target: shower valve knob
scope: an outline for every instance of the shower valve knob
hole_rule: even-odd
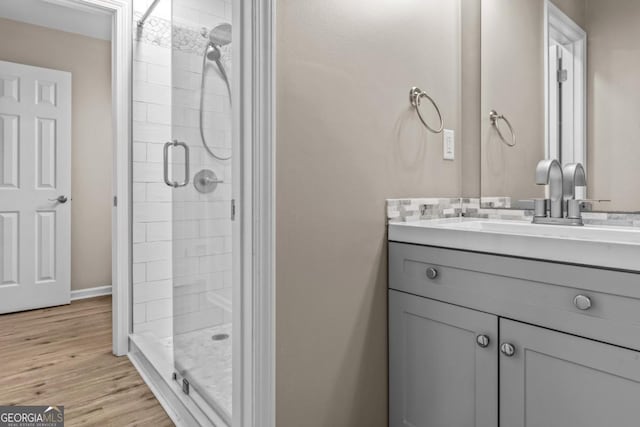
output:
[[[217,178],[216,174],[211,170],[205,169],[200,171],[195,175],[194,180],[194,185],[197,191],[204,194],[213,192],[216,189],[217,185],[223,183],[224,181]]]
[[[222,180],[217,179],[209,177],[210,176],[206,176],[202,178],[201,182],[204,184],[213,184],[224,183],[224,181]]]

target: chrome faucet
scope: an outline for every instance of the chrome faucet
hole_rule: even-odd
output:
[[[536,168],[536,185],[549,185],[549,199],[539,199],[534,201],[534,215],[533,222],[540,224],[575,225],[583,225],[581,214],[580,201],[576,199],[576,186],[586,186],[586,176],[583,166],[579,163],[566,165],[564,169],[556,159],[540,161]]]
[[[550,160],[543,160],[539,162],[536,168],[536,185],[549,185],[550,207],[550,218],[563,218],[563,172],[560,164],[557,160],[554,159]]]

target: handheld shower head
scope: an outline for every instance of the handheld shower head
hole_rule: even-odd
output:
[[[232,26],[228,23],[222,23],[207,32],[206,28],[202,28],[201,35],[205,38],[209,40],[203,55],[200,95],[200,103],[199,120],[200,134],[204,148],[213,157],[219,160],[229,160],[231,156],[222,156],[214,152],[209,146],[206,139],[204,129],[204,102],[205,84],[208,61],[214,62],[217,67],[218,72],[225,84],[229,95],[229,101],[231,104],[231,88],[225,65],[223,64],[221,47],[231,44],[232,38]]]
[[[222,23],[209,31],[208,34],[203,28],[203,36],[209,38],[209,44],[206,51],[207,59],[218,62],[221,56],[220,47],[230,44],[232,40],[232,26],[228,23]]]
[[[210,31],[208,35],[209,41],[212,46],[217,46],[219,47],[227,45],[232,42],[232,28],[231,24],[227,23],[223,23],[215,27]]]

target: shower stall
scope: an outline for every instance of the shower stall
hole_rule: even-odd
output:
[[[231,2],[216,0],[134,0],[133,81],[133,309],[132,343],[163,379],[172,387],[181,391],[180,397],[196,405],[212,424],[231,424],[232,415],[233,269],[238,236],[234,234],[235,204],[232,192],[236,160],[232,148],[232,53],[234,45]]]

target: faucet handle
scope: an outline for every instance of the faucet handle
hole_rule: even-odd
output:
[[[534,199],[534,216],[537,217],[543,217],[541,218],[547,217],[547,214],[549,203],[548,199]]]
[[[583,203],[609,203],[613,201],[610,199],[580,199],[580,202]]]
[[[567,202],[567,218],[572,219],[580,219],[582,218],[581,211],[581,200],[573,199],[568,199]]]

